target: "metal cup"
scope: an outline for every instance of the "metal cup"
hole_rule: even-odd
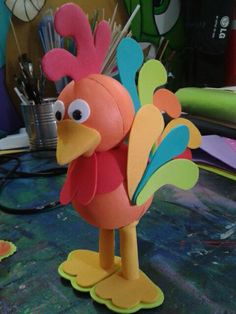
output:
[[[24,103],[21,103],[21,108],[24,121],[27,133],[29,137],[30,147],[31,150],[44,150],[55,149],[57,144],[57,131],[56,122],[53,109],[53,103],[57,100],[54,98],[45,98],[41,104],[36,104],[32,102],[28,104]]]

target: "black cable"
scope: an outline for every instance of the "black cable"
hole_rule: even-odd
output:
[[[4,212],[8,214],[18,214],[22,215],[35,214],[47,212],[53,209],[54,209],[58,208],[62,206],[59,201],[53,201],[44,205],[40,205],[32,208],[11,208],[4,205],[0,204],[0,209]]]
[[[12,167],[13,168],[9,170],[5,176],[1,178],[0,184],[0,188],[2,188],[6,182],[16,170],[20,165],[21,164],[19,158],[11,157],[11,161],[12,160],[16,161],[16,164]]]
[[[64,174],[68,171],[67,170],[66,168],[48,168],[50,169],[40,170],[32,173],[20,171],[16,171],[10,175],[7,176],[8,179],[20,179],[27,178],[44,177],[48,177],[55,176],[59,175]],[[8,173],[8,170],[2,167],[0,167],[0,170],[3,172]],[[3,177],[0,176],[0,181]]]

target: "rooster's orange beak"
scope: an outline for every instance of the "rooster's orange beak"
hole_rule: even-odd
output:
[[[99,144],[101,140],[100,134],[96,130],[77,123],[72,120],[67,119],[57,124],[58,139],[57,146],[57,150],[56,154],[57,162],[61,165],[66,164],[72,161],[82,155],[90,156],[94,151]]]

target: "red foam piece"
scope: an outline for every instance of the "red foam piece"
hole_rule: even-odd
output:
[[[67,204],[71,202],[75,195],[81,204],[86,205],[92,200],[96,192],[97,186],[97,161],[96,154],[94,154],[90,157],[81,157],[73,161],[70,165],[67,174],[66,180],[60,194],[60,202],[63,204]]]
[[[127,155],[127,148],[122,145],[112,150],[99,153],[95,153],[90,157],[80,157],[72,162],[69,167],[65,183],[61,191],[60,198],[60,202],[63,204],[69,204],[75,197],[81,204],[85,205],[89,204],[96,194],[103,194],[108,193],[116,189],[124,180],[126,171]]]
[[[188,148],[186,148],[186,149],[183,153],[173,159],[185,159],[192,160],[192,153],[190,149]]]
[[[127,148],[121,147],[115,149],[101,153],[97,153],[98,167],[98,177],[97,190],[96,194],[103,194],[108,193],[116,189],[124,180],[126,171],[127,157]]]

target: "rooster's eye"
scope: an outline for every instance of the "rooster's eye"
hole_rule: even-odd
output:
[[[63,119],[65,111],[64,103],[60,100],[57,100],[53,105],[53,109],[55,117],[57,121],[58,122],[59,122]]]
[[[76,99],[69,105],[68,112],[69,117],[78,123],[82,123],[86,121],[89,118],[90,114],[90,108],[88,104],[85,100],[80,99]]]

